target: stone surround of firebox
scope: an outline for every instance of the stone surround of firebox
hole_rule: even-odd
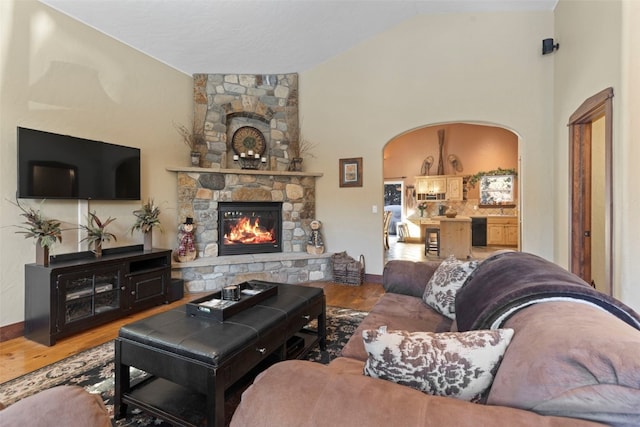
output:
[[[176,172],[178,189],[178,220],[180,224],[189,216],[195,221],[194,238],[199,258],[190,262],[172,264],[172,277],[184,279],[187,292],[217,291],[227,285],[254,279],[291,283],[331,280],[330,254],[313,255],[306,253],[306,245],[310,231],[310,223],[315,217],[315,180],[323,173],[183,167],[167,167],[168,171]],[[218,202],[253,201],[282,202],[282,253],[218,256],[218,219],[217,210]]]

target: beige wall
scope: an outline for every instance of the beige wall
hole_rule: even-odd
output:
[[[560,0],[555,11],[555,37],[560,44],[560,50],[554,53],[555,59],[554,130],[555,147],[553,154],[555,159],[556,193],[554,202],[555,246],[556,261],[563,266],[568,267],[570,250],[569,209],[568,129],[566,125],[571,114],[589,97],[608,87],[613,87],[614,93],[613,122],[613,203],[614,295],[636,309],[640,309],[640,290],[637,283],[640,271],[637,260],[640,256],[640,246],[635,236],[640,236],[638,221],[634,217],[640,208],[640,202],[635,184],[640,180],[639,162],[640,158],[637,141],[640,136],[637,120],[633,124],[630,117],[637,117],[640,90],[637,79],[640,72],[638,62],[640,48],[639,31],[636,24],[640,5],[635,0],[591,1],[578,1]]]
[[[640,244],[638,239],[640,235],[640,222],[637,217],[640,210],[640,192],[638,188],[640,176],[640,120],[640,69],[640,4],[637,0],[624,0],[622,4],[622,67],[621,96],[615,103],[621,122],[617,136],[614,128],[614,140],[620,142],[614,147],[616,191],[614,191],[617,227],[615,229],[616,242],[615,249],[615,281],[614,286],[620,299],[640,311],[640,287],[637,282],[640,275]]]
[[[0,4],[1,55],[0,60],[1,107],[0,130],[0,326],[23,321],[24,291],[24,264],[35,261],[34,242],[14,233],[14,225],[21,221],[18,209],[8,201],[14,200],[16,189],[16,126],[28,127],[141,148],[142,198],[153,197],[163,208],[162,220],[166,230],[164,234],[154,233],[154,243],[159,247],[175,247],[176,177],[164,169],[169,164],[188,164],[188,150],[180,140],[171,121],[189,123],[193,109],[193,79],[35,1],[27,0],[2,0]],[[44,205],[44,214],[67,222],[66,227],[74,227],[89,209],[95,210],[100,218],[116,217],[117,221],[109,228],[119,239],[110,246],[119,246],[142,243],[141,235],[128,233],[135,217],[130,213],[140,206],[140,202],[77,202],[47,200]],[[63,244],[54,246],[53,254],[78,251],[78,238],[76,229],[63,233]],[[24,200],[25,205],[36,206],[39,201]]]
[[[372,205],[383,206],[382,187],[383,183],[382,164],[383,147],[393,138],[412,129],[443,123],[468,122],[499,125],[515,132],[520,137],[522,216],[527,226],[523,231],[522,249],[553,259],[553,235],[548,226],[552,221],[553,208],[549,202],[553,189],[552,89],[553,58],[540,55],[541,40],[553,33],[553,13],[502,13],[419,16],[375,37],[311,70],[300,74],[300,106],[304,135],[317,143],[316,158],[309,161],[310,169],[323,171],[324,175],[317,183],[317,215],[322,222],[328,251],[346,250],[352,255],[365,254],[368,274],[382,274],[383,250],[380,236],[382,209],[372,214]],[[364,168],[364,184],[362,188],[338,188],[338,159],[363,156]]]

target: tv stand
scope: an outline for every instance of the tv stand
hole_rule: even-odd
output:
[[[57,339],[77,333],[150,307],[168,302],[168,294],[171,278],[171,250],[159,249],[144,251],[142,244],[120,248],[106,249],[102,257],[96,258],[90,251],[53,256],[49,266],[30,264],[25,265],[25,337],[48,346],[54,345]]]

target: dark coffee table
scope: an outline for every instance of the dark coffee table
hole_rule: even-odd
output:
[[[224,400],[226,390],[268,357],[278,360],[303,357],[310,348],[316,344],[325,349],[326,304],[323,289],[296,285],[277,284],[279,293],[222,321],[187,315],[186,305],[141,320],[122,327],[115,342],[115,417],[120,418],[126,415],[128,405],[132,405],[176,425],[187,426],[197,425],[191,414],[198,412],[202,413],[208,426],[222,427],[224,423]],[[129,367],[135,367],[153,376],[137,384],[132,384]],[[305,330],[305,326],[313,319],[317,319],[318,326],[316,331]]]

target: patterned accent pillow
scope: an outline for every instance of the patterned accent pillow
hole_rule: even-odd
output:
[[[443,315],[451,319],[455,319],[455,298],[458,291],[464,284],[469,275],[479,266],[479,261],[469,261],[465,262],[457,260],[452,254],[440,264],[428,282],[424,291],[422,299],[428,305]]]
[[[365,375],[408,386],[432,395],[447,396],[473,402],[482,402],[490,388],[505,351],[514,333],[513,329],[480,330],[457,333],[450,332],[440,333],[422,332],[388,331],[385,325],[376,330],[363,330],[363,336],[365,349],[368,355],[364,370]]]

